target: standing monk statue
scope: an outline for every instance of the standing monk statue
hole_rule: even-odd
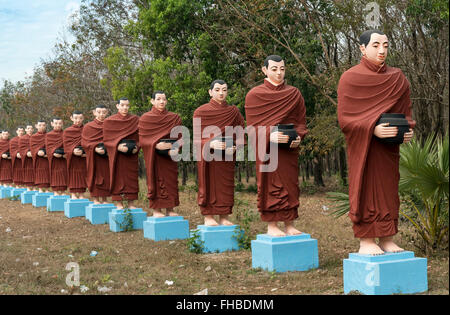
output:
[[[172,209],[179,205],[178,184],[178,163],[172,160],[172,156],[178,154],[179,146],[174,144],[169,141],[165,142],[160,140],[170,139],[170,135],[173,128],[182,125],[181,118],[177,114],[170,112],[166,109],[167,101],[166,94],[162,91],[155,91],[152,96],[151,102],[153,106],[150,111],[141,116],[139,123],[139,142],[143,150],[146,167],[149,206],[153,211],[153,217],[165,217],[161,210],[165,207],[167,216],[177,216],[178,214]]]
[[[204,225],[208,226],[227,225],[234,225],[229,219],[234,203],[234,177],[235,167],[234,154],[236,151],[236,146],[231,142],[240,141],[239,145],[243,145],[243,132],[241,137],[235,137],[230,141],[229,145],[221,138],[227,134],[226,127],[240,127],[242,131],[245,126],[244,118],[237,107],[233,105],[229,105],[226,100],[228,89],[227,83],[222,80],[214,80],[211,85],[209,91],[211,98],[209,102],[201,106],[194,111],[194,144],[202,150],[197,150],[198,187],[198,203],[201,209],[201,213],[204,217]],[[209,161],[205,159],[210,150],[221,150],[225,155],[220,155],[217,159],[213,159]],[[216,134],[212,135],[208,132],[204,132],[208,127],[211,131],[210,127],[216,128]],[[216,215],[220,216],[218,221],[213,217]],[[222,158],[228,155],[230,158]],[[201,125],[196,126],[197,122]]]
[[[24,135],[25,131],[24,127],[19,126],[16,131],[17,136],[11,139],[10,144],[10,150],[12,165],[12,172],[13,182],[15,186],[19,188],[23,187],[23,170],[21,158],[19,151],[19,139]]]
[[[19,138],[19,151],[22,162],[23,174],[23,184],[30,192],[34,186],[35,172],[33,166],[33,161],[31,151],[31,145],[30,140],[34,130],[33,125],[26,125],[25,130],[26,134]]]
[[[387,66],[385,62],[388,52],[389,44],[387,36],[379,31],[371,30],[363,33],[360,38],[360,49],[363,55],[359,64],[344,72],[340,79],[338,89],[338,120],[346,139],[349,175],[349,197],[350,207],[349,216],[353,224],[354,237],[361,239],[359,253],[377,255],[386,252],[397,252],[403,250],[393,242],[393,237],[398,231],[399,201],[398,191],[399,175],[399,144],[391,144],[383,143],[383,139],[388,139],[396,136],[399,131],[398,127],[392,126],[387,123],[376,124],[382,115],[387,113],[404,115],[407,127],[402,139],[403,143],[409,142],[413,135],[412,129],[415,124],[411,117],[410,85],[408,81],[400,69]],[[379,237],[379,244],[374,240]]]
[[[63,120],[58,117],[53,117],[51,124],[53,130],[47,133],[46,138],[46,146],[47,154],[49,162],[50,178],[50,186],[55,195],[63,195],[67,189],[68,177],[67,166],[67,162],[65,156],[63,141]]]
[[[81,145],[81,133],[82,135],[84,117],[83,113],[79,111],[74,111],[70,117],[73,123],[73,125],[65,129],[63,133],[63,142],[64,146],[63,148],[66,156],[68,175],[68,187],[72,199],[82,199],[87,188],[86,179],[86,156],[84,148]]]
[[[86,152],[87,170],[87,185],[91,196],[94,200],[94,204],[107,203],[107,199],[110,195],[110,177],[108,156],[103,143],[103,123],[109,112],[105,105],[97,105],[93,112],[95,119],[84,126],[82,133],[82,139],[81,143]]]
[[[50,181],[49,164],[46,151],[46,122],[40,119],[35,126],[38,131],[30,137],[31,152],[33,161],[33,166],[35,173],[35,185],[39,190],[39,192],[43,192],[50,187]]]
[[[267,234],[273,236],[297,235],[302,233],[295,228],[293,222],[298,216],[299,199],[298,164],[298,149],[301,140],[307,133],[305,116],[306,110],[303,97],[298,89],[287,84],[285,80],[285,62],[279,55],[270,55],[265,59],[262,71],[266,76],[264,83],[251,89],[245,98],[245,107],[248,131],[252,141],[256,141],[256,171],[258,195],[258,207],[262,221],[268,222]],[[275,132],[272,128],[279,124],[289,125],[297,134],[293,138],[279,131]],[[273,161],[273,157],[265,161],[264,153],[269,152],[269,147],[273,148],[276,143],[278,147],[278,161]],[[264,170],[263,166],[275,162],[275,170]],[[278,222],[285,222],[285,231],[281,230],[278,226]],[[249,131],[254,127],[254,132]],[[269,141],[274,144],[270,145]]]
[[[9,131],[3,130],[0,134],[0,184],[10,185],[13,183],[12,176],[12,166],[11,159],[10,146]]]
[[[127,201],[129,209],[135,209],[134,201],[138,199],[139,187],[139,170],[138,153],[140,149],[139,144],[139,140],[138,127],[139,117],[136,115],[129,114],[129,100],[125,98],[121,98],[116,105],[118,113],[106,118],[103,124],[103,141],[109,158],[110,178],[110,188],[112,200],[117,202],[117,209],[124,209],[123,201]]]

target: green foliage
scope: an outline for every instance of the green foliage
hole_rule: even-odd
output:
[[[401,180],[400,178],[399,189],[406,204],[406,209],[401,209],[400,212],[414,227],[425,243],[424,251],[432,251],[441,247],[445,238],[448,237],[449,177],[449,141],[447,135],[443,139],[439,137],[434,140],[431,136],[425,139],[423,146],[419,141],[414,139],[409,143],[401,147],[400,168]]]
[[[128,202],[126,200],[122,200],[123,204],[124,208],[123,207],[124,215],[123,219],[121,222],[115,221],[119,226],[119,228],[125,232],[131,231],[134,230],[133,225],[133,217],[131,211],[128,206]]]
[[[236,239],[239,248],[245,250],[251,250],[251,241],[253,238],[251,231],[251,222],[255,221],[258,217],[247,207],[249,206],[248,202],[240,199],[236,196],[235,201],[234,214],[238,225],[235,229],[233,236],[234,239]]]
[[[191,236],[188,238],[187,243],[188,250],[192,253],[199,254],[203,253],[204,249],[204,240],[203,242],[200,238],[199,231],[198,229],[191,231]]]
[[[16,201],[20,200],[20,195],[14,195],[16,196],[11,196],[6,198],[7,200],[12,201]]]
[[[350,209],[349,200],[349,198],[348,194],[339,192],[327,192],[327,198],[334,203],[334,211],[329,214],[335,216],[335,218],[338,218],[348,213]]]

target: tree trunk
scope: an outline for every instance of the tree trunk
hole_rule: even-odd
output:
[[[325,186],[323,180],[323,166],[322,157],[318,156],[313,159],[313,163],[314,179],[314,183],[316,186],[320,186],[324,187]]]
[[[347,184],[347,165],[345,148],[343,147],[341,147],[339,151],[339,159],[340,177],[342,181],[342,183],[345,187]]]

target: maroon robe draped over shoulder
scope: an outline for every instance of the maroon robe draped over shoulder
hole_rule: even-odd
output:
[[[0,139],[0,183],[4,184],[8,184],[12,183],[12,164],[11,159],[4,159],[1,157],[4,153],[9,152],[11,156],[10,147],[10,141],[9,139],[5,140],[4,139]]]
[[[161,139],[170,138],[171,129],[177,126],[181,126],[181,119],[177,114],[170,112],[165,109],[161,111],[153,107],[150,111],[141,116],[139,122],[139,142],[143,150],[146,167],[146,172],[148,191],[149,207],[153,209],[169,208],[173,208],[179,205],[178,182],[178,164],[170,158],[156,153],[156,145]]]
[[[249,137],[253,138],[256,143],[255,151],[269,152],[269,144],[271,127],[280,124],[293,124],[298,135],[303,139],[307,133],[306,122],[306,110],[303,97],[298,89],[285,83],[275,86],[266,79],[264,83],[251,89],[246,97],[245,106],[247,125],[255,128],[256,134],[249,129]],[[262,221],[268,222],[283,221],[292,221],[298,217],[299,197],[298,170],[298,149],[278,147],[278,163],[275,170],[271,172],[262,172],[260,168],[263,164],[267,164],[271,161],[263,162],[260,156],[256,153],[256,171],[258,195],[258,208],[260,212]],[[262,141],[257,127],[265,129],[266,140]]]
[[[53,130],[46,134],[46,147],[49,163],[50,181],[50,185],[53,191],[57,191],[61,192],[66,191],[67,187],[68,177],[67,166],[67,162],[65,157],[57,158],[53,156],[56,149],[64,147],[63,140],[63,130],[57,131]]]
[[[86,124],[83,129],[81,145],[86,150],[87,174],[87,185],[92,197],[106,197],[110,196],[110,183],[109,162],[107,154],[103,156],[95,152],[95,149],[99,143],[103,143],[103,122],[96,119]]]
[[[214,138],[214,134],[207,138],[201,137],[205,128],[209,126],[217,126],[221,132],[221,136],[225,136],[225,128],[239,126],[243,128],[245,127],[244,119],[239,110],[236,106],[230,106],[225,102],[219,103],[211,98],[210,102],[201,106],[194,111],[193,118],[201,118],[201,128],[194,130],[194,143],[201,141],[201,152],[199,152],[197,165],[198,175],[198,196],[197,200],[201,210],[202,215],[227,215],[232,213],[232,208],[234,204],[234,181],[235,161],[226,161],[225,158],[219,161],[213,160],[208,162],[204,160],[203,152],[205,145],[209,145],[210,141]],[[196,133],[201,131],[201,134]]]
[[[15,185],[22,185],[23,183],[23,170],[22,163],[21,159],[17,159],[17,153],[19,153],[19,141],[20,137],[16,136],[10,140],[10,149],[12,168],[12,173],[13,181]]]
[[[31,152],[33,161],[33,166],[35,173],[35,177],[34,182],[36,187],[42,188],[46,188],[50,187],[50,183],[49,164],[47,157],[38,156],[38,151],[41,149],[45,149],[45,144],[46,132],[37,132],[31,136],[30,141]]]
[[[86,192],[87,185],[86,182],[86,158],[81,156],[77,156],[72,152],[76,147],[81,145],[81,136],[83,125],[73,125],[64,130],[63,135],[63,139],[64,151],[66,155],[68,175],[68,188],[71,193],[82,193]]]
[[[26,186],[34,186],[34,177],[35,175],[33,165],[33,159],[27,156],[27,152],[30,151],[31,153],[30,136],[26,134],[19,138],[19,152],[21,156],[23,172],[23,184]]]
[[[384,144],[377,140],[373,134],[376,123],[383,113],[404,113],[412,129],[416,125],[411,116],[411,107],[409,83],[400,69],[384,65],[378,66],[363,56],[360,63],[348,70],[341,76],[338,88],[338,120],[346,139],[347,149],[349,184],[349,197],[350,207],[349,216],[353,223],[354,236],[358,238],[370,238],[392,236],[398,232],[398,221],[399,199],[398,193],[399,171],[399,145]]]
[[[128,114],[125,117],[118,113],[105,119],[103,126],[103,142],[108,154],[110,173],[110,190],[113,201],[120,201],[125,200],[132,201],[138,199],[139,187],[139,181],[138,183],[139,174],[138,153],[129,155],[119,152],[117,148],[120,141],[124,139],[134,140],[139,151],[139,135],[138,130],[139,116]]]

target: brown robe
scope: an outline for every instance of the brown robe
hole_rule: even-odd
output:
[[[63,143],[64,151],[66,155],[68,175],[68,188],[71,193],[82,193],[86,192],[87,185],[86,182],[86,158],[81,156],[77,156],[73,154],[73,151],[76,147],[81,145],[81,136],[83,125],[73,125],[64,130],[63,135]]]
[[[398,191],[399,173],[399,145],[384,144],[377,140],[373,134],[376,123],[383,113],[404,113],[413,129],[415,123],[411,118],[411,107],[409,83],[400,69],[383,65],[379,66],[363,57],[360,63],[348,70],[341,76],[338,88],[338,120],[346,139],[349,176],[349,197],[350,207],[349,216],[353,223],[354,236],[358,238],[371,238],[392,236],[398,232],[398,223],[399,201]]]
[[[27,152],[31,150],[30,139],[30,135],[26,134],[19,138],[19,152],[21,156],[22,165],[23,171],[23,184],[26,186],[30,186],[28,187],[34,186],[34,177],[35,175],[33,165],[33,159],[27,156]]]
[[[107,155],[102,156],[95,152],[95,149],[99,143],[103,143],[103,122],[94,119],[93,121],[85,125],[83,129],[81,145],[82,145],[86,152],[87,172],[87,184],[91,197],[107,197],[111,195],[109,190],[110,188],[110,184],[109,163]]]
[[[276,87],[267,80],[262,84],[255,87],[247,94],[245,102],[247,125],[255,128],[256,134],[250,132],[248,136],[256,141],[255,152],[261,150],[260,146],[264,146],[262,152],[269,152],[271,126],[292,123],[298,135],[303,139],[307,133],[305,114],[306,110],[303,97],[298,89],[288,85],[284,82]],[[298,149],[283,148],[279,146],[278,153],[278,164],[274,172],[261,172],[261,165],[269,163],[262,161],[260,156],[256,153],[256,171],[258,195],[257,205],[260,212],[262,221],[268,222],[283,221],[292,221],[298,217],[299,197],[298,170]],[[266,136],[265,141],[258,141],[258,130],[259,126],[264,127]]]
[[[35,177],[34,182],[36,187],[42,188],[46,188],[50,187],[50,183],[49,164],[47,157],[38,156],[38,151],[43,148],[45,149],[45,144],[46,132],[37,132],[31,136],[30,140],[30,144],[33,162],[33,166],[35,173]]]
[[[10,152],[10,141],[9,139],[5,140],[4,139],[0,139],[0,183],[4,184],[8,184],[12,183],[12,166],[11,159],[4,159],[1,157],[4,153],[9,152]]]
[[[227,215],[232,213],[232,208],[234,204],[234,181],[235,161],[226,161],[224,157],[219,161],[213,160],[209,162],[205,161],[202,154],[199,154],[197,158],[198,182],[198,203],[200,207],[202,215]],[[201,129],[194,131],[194,143],[201,141],[201,152],[196,153],[203,152],[205,145],[208,145],[215,135],[205,139],[200,138],[204,129],[209,126],[216,126],[221,129],[222,136],[225,136],[225,126],[233,127],[238,126],[245,127],[244,119],[239,110],[236,106],[230,106],[225,102],[219,103],[212,99],[208,103],[203,105],[196,109],[193,117],[201,119]],[[201,134],[196,133],[201,131]]]
[[[53,156],[55,150],[59,148],[63,148],[63,131],[57,131],[53,130],[46,134],[46,147],[49,163],[50,181],[50,185],[53,191],[57,191],[62,192],[67,190],[68,173],[67,170],[67,162],[65,157],[57,158]]]
[[[179,205],[178,182],[178,164],[170,158],[156,153],[156,146],[160,139],[170,138],[171,129],[177,126],[181,126],[181,118],[176,114],[166,110],[162,111],[152,107],[152,109],[141,117],[139,121],[139,142],[143,150],[146,167],[146,172],[148,191],[149,207],[153,209],[169,208],[173,208]]]
[[[19,151],[19,141],[20,137],[16,136],[10,140],[10,149],[12,168],[12,173],[13,183],[16,185],[22,185],[23,183],[23,172],[22,163],[21,159],[17,159],[17,154]]]
[[[129,155],[119,152],[117,148],[120,141],[124,139],[134,140],[139,151],[139,141],[138,126],[139,116],[129,114],[124,116],[118,113],[105,119],[103,126],[103,135],[104,145],[108,153],[110,173],[110,190],[113,201],[120,201],[125,200],[132,201],[138,199],[139,187],[139,181],[138,183],[139,174],[138,153]]]

